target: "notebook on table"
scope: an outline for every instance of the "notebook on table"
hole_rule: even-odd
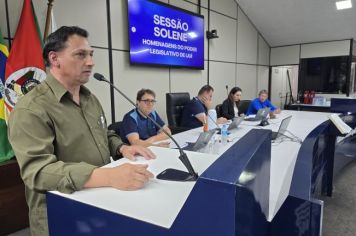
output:
[[[244,119],[244,117],[234,117],[232,121],[228,127],[228,130],[230,130],[238,128],[238,127],[242,122]]]
[[[271,108],[266,107],[265,108],[259,109],[255,117],[250,117],[245,119],[245,121],[260,121],[266,119],[269,113],[270,109]]]
[[[204,132],[200,133],[200,134],[196,142],[192,143],[188,143],[188,145],[183,148],[183,150],[192,151],[197,151],[205,147],[209,142],[215,133],[216,131],[216,129],[212,129],[214,130],[209,130],[208,132]]]
[[[285,118],[284,118],[281,123],[277,132],[272,132],[272,140],[275,140],[276,139],[283,134],[284,134],[287,129],[288,126],[292,117],[293,116],[289,116]]]

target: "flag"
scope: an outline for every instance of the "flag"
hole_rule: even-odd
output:
[[[57,26],[54,16],[53,9],[51,12],[51,26],[50,33],[52,33],[56,31],[57,30]]]
[[[39,28],[33,6],[31,0],[24,0],[21,16],[18,24],[13,43],[6,65],[5,76],[5,105],[8,112],[10,112],[14,107],[18,99],[46,78],[44,61],[42,57],[42,46],[43,42],[41,40]]]
[[[14,153],[8,140],[7,131],[7,127],[5,119],[4,93],[5,71],[5,67],[7,58],[9,53],[2,36],[1,29],[0,32],[0,162],[2,162],[11,159],[14,155]]]

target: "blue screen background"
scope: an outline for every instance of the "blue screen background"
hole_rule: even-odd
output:
[[[182,11],[152,2],[145,0],[128,0],[128,13],[130,45],[130,62],[136,64],[153,64],[177,67],[190,67],[202,69],[204,68],[204,18]],[[181,29],[173,29],[165,26],[154,24],[154,14],[183,22],[187,22],[189,29],[187,32]],[[188,33],[187,42],[168,38],[158,37],[154,35],[154,27],[165,28],[166,30],[177,31],[181,33]],[[170,45],[175,45],[175,48],[169,48],[160,46],[143,44],[143,40],[157,41],[163,43],[170,43]],[[157,50],[169,55],[162,55],[156,54]],[[187,46],[197,49],[195,51],[187,50]],[[189,35],[194,34],[193,37]]]

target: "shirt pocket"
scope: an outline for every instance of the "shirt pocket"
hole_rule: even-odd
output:
[[[107,144],[108,144],[107,135],[107,124],[106,119],[103,113],[99,112],[89,112],[91,113],[87,113],[87,117],[86,118],[89,123],[91,129],[95,136],[100,137],[100,141],[101,140]]]

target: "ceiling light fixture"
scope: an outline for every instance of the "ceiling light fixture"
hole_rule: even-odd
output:
[[[336,6],[337,10],[341,10],[345,9],[352,8],[352,4],[351,0],[346,0],[342,1],[338,1],[336,2]]]

